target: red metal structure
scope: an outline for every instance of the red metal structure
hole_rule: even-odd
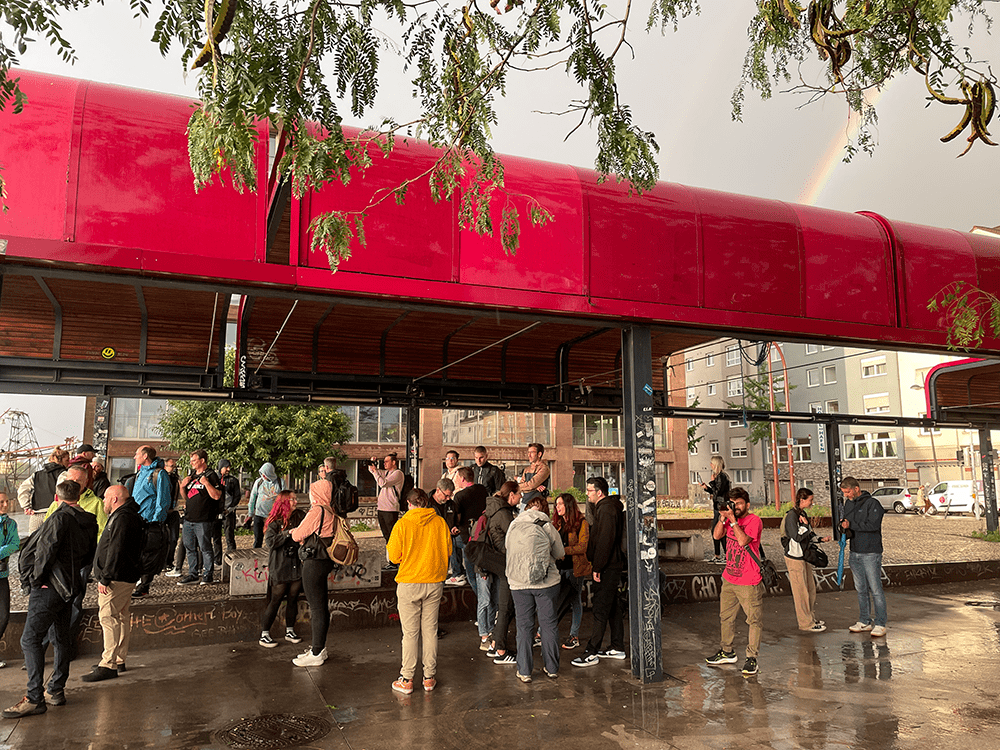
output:
[[[20,80],[30,102],[22,114],[0,113],[0,159],[9,188],[9,213],[0,217],[3,293],[0,299],[0,382],[31,390],[91,392],[97,386],[89,371],[118,372],[100,388],[159,386],[191,391],[218,390],[224,329],[221,312],[230,294],[245,294],[238,343],[251,377],[246,389],[275,394],[341,396],[353,389],[395,397],[414,396],[413,371],[429,372],[540,321],[503,346],[420,381],[423,396],[549,405],[607,407],[594,398],[571,400],[568,387],[620,366],[620,327],[633,323],[652,326],[654,359],[725,333],[749,339],[816,339],[900,348],[944,349],[943,319],[925,305],[946,283],[961,280],[987,288],[1000,288],[1000,243],[987,237],[897,222],[870,213],[850,214],[663,183],[639,197],[586,169],[505,157],[507,186],[536,197],[556,218],[544,228],[525,227],[516,256],[505,256],[497,240],[460,229],[454,202],[434,203],[426,190],[413,189],[402,208],[390,202],[371,210],[366,226],[367,243],[331,275],[325,257],[309,251],[308,223],[321,210],[362,208],[374,193],[426,168],[436,153],[419,141],[402,145],[359,180],[277,206],[281,222],[267,220],[278,186],[243,195],[217,184],[195,194],[188,165],[185,128],[193,103],[181,98],[22,71]],[[257,184],[268,185],[269,134],[260,126]],[[350,370],[330,379],[345,351],[351,352]],[[450,391],[442,384],[487,383],[489,388]],[[989,339],[981,351],[999,351],[1000,341]],[[268,362],[253,361],[270,346]]]

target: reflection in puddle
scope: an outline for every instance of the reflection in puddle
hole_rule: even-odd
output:
[[[870,679],[887,681],[892,679],[892,663],[890,659],[890,648],[887,642],[861,641],[863,642],[847,642],[842,645],[841,652],[844,663],[845,683],[854,684],[864,679]]]

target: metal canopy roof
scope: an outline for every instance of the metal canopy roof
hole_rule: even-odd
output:
[[[928,373],[926,386],[930,416],[937,421],[954,422],[958,421],[971,423],[1000,425],[1000,361],[992,360],[968,359],[939,365]]]
[[[1,265],[0,317],[7,323],[0,337],[0,388],[15,392],[313,402],[367,402],[434,407],[458,406],[587,412],[621,409],[621,326],[606,321],[531,314],[513,307],[487,310],[244,288],[200,281],[183,281],[11,264]],[[656,405],[666,406],[663,381],[667,358],[674,352],[709,341],[718,334],[660,327],[652,329]],[[245,295],[240,308],[237,342],[226,341],[226,313],[232,295]],[[224,347],[237,344],[237,388],[223,387]]]

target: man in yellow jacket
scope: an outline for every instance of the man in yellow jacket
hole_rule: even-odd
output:
[[[396,575],[398,611],[402,629],[402,664],[399,678],[392,685],[393,690],[406,694],[412,693],[418,653],[418,639],[422,637],[423,685],[425,691],[432,691],[436,686],[436,674],[439,609],[448,568],[448,560],[452,550],[450,531],[445,521],[434,508],[425,492],[417,487],[407,495],[409,509],[396,523],[387,542],[387,556],[390,562],[400,565]]]

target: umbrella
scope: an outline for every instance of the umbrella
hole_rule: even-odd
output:
[[[842,532],[839,539],[839,554],[838,559],[837,582],[839,587],[843,588],[843,581],[845,553],[846,539],[846,534]]]

